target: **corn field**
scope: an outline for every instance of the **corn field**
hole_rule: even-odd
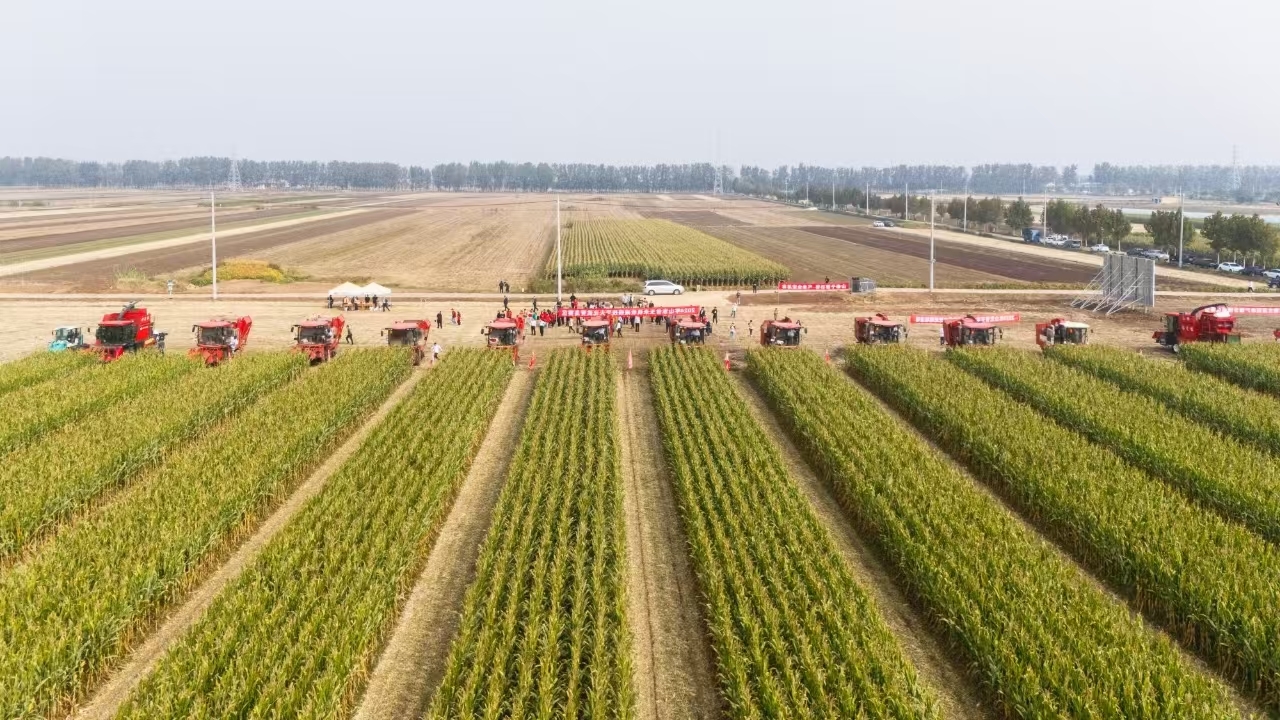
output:
[[[1035,408],[1067,428],[1080,433],[1157,478],[1163,479],[1197,502],[1247,526],[1271,541],[1280,540],[1280,458],[1218,433],[1176,413],[1151,398],[1123,390],[1076,369],[1044,359],[1040,355],[1012,349],[947,352],[947,357],[959,366]]]
[[[1188,343],[1179,346],[1180,356],[1185,364],[1192,369],[1221,377],[1243,387],[1280,396],[1280,344],[1274,343],[1231,344],[1205,343]]]
[[[877,608],[854,579],[834,543],[796,487],[775,444],[755,420],[710,350],[675,347],[655,350],[650,355],[659,421],[695,568],[707,611],[723,694],[733,718],[941,718],[933,693],[923,686]]]
[[[1097,591],[1079,571],[1061,560],[1050,546],[1015,520],[1001,504],[976,488],[939,454],[888,415],[867,394],[814,354],[763,350],[748,353],[749,371],[798,444],[835,490],[843,508],[888,561],[896,575],[959,652],[989,696],[1011,717],[1218,718],[1231,716],[1223,687],[1190,667],[1168,640],[1150,631],[1128,609]]]
[[[165,613],[243,538],[375,408],[410,371],[408,349],[351,350],[256,402],[247,412],[216,426],[123,490],[113,501],[85,515],[0,576],[0,692],[0,718],[31,718],[61,715],[73,701],[88,695],[108,671],[164,617]],[[228,365],[227,370],[247,360],[248,356]],[[186,710],[199,715],[199,705]]]
[[[1144,394],[1189,418],[1269,453],[1280,453],[1280,402],[1269,396],[1248,390],[1221,379],[1187,369],[1183,364],[1152,361],[1132,352],[1105,346],[1058,346],[1049,348],[1046,354],[1050,359],[1078,368],[1127,390]]]
[[[918,350],[892,348],[848,353],[850,371],[982,479],[999,489],[1005,497],[1103,580],[1126,593],[1138,609],[1167,628],[1174,637],[1195,649],[1274,712],[1280,708],[1280,645],[1280,550],[1251,532],[1196,505],[1163,482],[1151,478],[1113,454],[942,359]]]
[[[453,350],[402,401],[244,574],[218,598],[196,627],[171,651],[117,717],[142,719],[185,715],[194,706],[205,716],[255,715],[295,718],[348,717],[366,681],[375,658],[419,572],[477,450],[513,370],[508,356],[484,350]]]
[[[552,352],[538,377],[518,447],[477,564],[477,578],[466,594],[458,634],[451,649],[444,678],[427,714],[428,718],[632,718],[635,714],[631,644],[626,618],[624,534],[616,404],[616,366],[610,353],[563,349]]]
[[[8,455],[0,466],[0,561],[8,560],[35,541],[54,530],[103,493],[132,481],[141,471],[162,461],[167,453],[220,420],[246,408],[266,392],[283,384],[306,368],[305,359],[294,353],[259,353],[246,356],[224,366],[186,374],[171,382],[154,385],[147,391],[107,407],[94,416],[68,426]],[[128,376],[116,376],[123,383]],[[76,374],[96,372],[96,368]]]
[[[32,442],[49,432],[120,401],[162,386],[201,366],[183,355],[162,356],[158,354],[146,353],[129,355],[109,364],[88,366],[62,377],[27,386],[9,393],[3,398],[5,422],[0,428],[0,455]]]
[[[63,377],[79,369],[88,367],[99,361],[95,356],[89,353],[75,352],[38,352],[21,359],[0,364],[0,395],[31,385],[54,379]]]
[[[665,220],[595,220],[575,224],[566,231],[562,243],[564,276],[621,277],[648,279],[664,279],[683,284],[742,286],[754,283],[769,284],[785,279],[790,272],[785,266],[697,230]],[[553,252],[548,265],[548,277],[555,277],[556,258]]]

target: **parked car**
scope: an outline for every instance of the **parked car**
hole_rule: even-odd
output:
[[[1271,279],[1280,279],[1280,269],[1270,269],[1263,272],[1263,275]]]
[[[1164,251],[1157,249],[1147,249],[1142,252],[1141,255],[1149,259],[1166,262],[1170,260],[1170,254]]]
[[[873,222],[872,226],[877,228],[881,228],[885,227],[885,222],[881,221],[878,220]]]
[[[1082,246],[1082,242],[1077,239],[1068,239],[1064,241],[1064,247],[1070,249],[1080,249]]]
[[[1095,244],[1088,248],[1089,252],[1099,253],[1103,254],[1110,253],[1111,251],[1108,245],[1104,244]]]
[[[1236,273],[1241,273],[1244,269],[1242,265],[1232,262],[1225,262],[1217,265],[1217,270],[1225,272]]]
[[[1201,257],[1197,256],[1190,259],[1190,264],[1196,267],[1214,269],[1219,265],[1215,259],[1208,257]]]
[[[1258,266],[1245,266],[1241,272],[1242,275],[1257,277],[1263,277],[1266,271],[1266,268]]]
[[[664,294],[678,295],[684,292],[683,286],[666,280],[650,280],[645,282],[643,290],[644,294],[650,296]]]
[[[1144,248],[1137,247],[1131,248],[1125,252],[1126,255],[1136,257],[1145,257],[1148,249]]]

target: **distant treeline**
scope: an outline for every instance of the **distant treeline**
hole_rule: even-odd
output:
[[[935,190],[995,194],[1039,195],[1050,185],[1055,192],[1088,190],[1096,193],[1170,195],[1182,190],[1191,197],[1280,200],[1280,166],[1244,166],[1235,171],[1229,166],[1120,166],[1100,162],[1088,176],[1081,176],[1076,165],[1061,168],[1028,164],[988,164],[975,166],[905,165],[884,168],[862,167],[781,166],[772,170],[754,166],[721,167],[724,189],[743,193],[803,199],[835,185],[838,191],[870,187],[883,191]],[[238,169],[243,187],[322,189],[421,189],[503,191],[652,192],[712,192],[715,180],[715,165],[707,163],[614,166],[601,164],[481,162],[440,164],[430,167],[390,163],[239,160]],[[4,157],[0,159],[0,186],[27,185],[66,187],[206,188],[224,185],[230,176],[232,158],[196,157],[165,161],[85,162],[64,159]]]

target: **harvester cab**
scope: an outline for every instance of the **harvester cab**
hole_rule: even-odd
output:
[[[884,314],[878,313],[873,316],[855,318],[855,334],[857,342],[865,344],[876,344],[899,343],[905,341],[908,335],[907,327],[903,323],[892,321]]]
[[[1165,329],[1153,333],[1153,339],[1160,345],[1172,348],[1176,352],[1181,344],[1191,342],[1210,342],[1239,343],[1242,335],[1235,330],[1237,315],[1280,315],[1280,306],[1231,306],[1220,304],[1198,307],[1189,313],[1165,313]]]
[[[342,339],[342,333],[345,326],[345,318],[341,315],[332,317],[326,316],[313,316],[290,328],[295,334],[295,342],[294,351],[305,353],[313,364],[326,361],[336,356]]]
[[[940,339],[943,345],[949,348],[971,346],[987,346],[996,345],[1003,335],[1001,324],[1021,321],[1020,314],[1010,314],[968,315],[958,317],[944,316],[912,315],[909,320],[911,324],[940,324],[942,328]]]
[[[706,324],[696,320],[686,319],[668,323],[668,334],[672,343],[681,345],[700,344],[705,343]]]
[[[252,318],[248,316],[214,318],[192,326],[192,331],[195,335],[196,345],[188,354],[192,357],[202,357],[207,366],[215,366],[241,352],[246,346],[252,326]]]
[[[387,340],[388,346],[409,346],[413,348],[413,365],[420,365],[425,358],[425,345],[428,339],[431,326],[428,320],[400,320],[383,329],[382,334]]]
[[[497,319],[487,324],[484,329],[488,349],[508,351],[512,352],[514,361],[519,362],[519,331],[517,323],[511,319]]]
[[[780,320],[765,320],[760,327],[760,345],[766,347],[783,347],[792,348],[799,347],[802,334],[807,334],[807,328],[803,327],[801,323],[792,320],[787,316]]]
[[[596,317],[583,321],[582,326],[581,342],[583,347],[589,350],[597,346],[603,346],[608,347],[610,343],[612,332],[611,322],[606,317]]]
[[[104,362],[110,362],[119,358],[126,352],[135,352],[143,348],[155,345],[165,334],[153,332],[153,317],[143,308],[138,308],[136,302],[129,302],[118,312],[105,314],[99,323],[95,333],[95,342],[90,348],[99,354]]]
[[[86,337],[87,332],[76,326],[60,326],[53,331],[53,340],[47,345],[50,352],[59,352],[67,350],[81,350],[89,347]]]
[[[1068,321],[1061,318],[1056,318],[1046,323],[1040,323],[1036,325],[1036,342],[1041,348],[1057,345],[1087,345],[1090,326],[1084,323]]]

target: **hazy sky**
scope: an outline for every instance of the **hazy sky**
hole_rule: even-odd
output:
[[[1280,164],[1280,3],[1275,0],[1078,0],[1074,2],[918,0],[783,2],[704,0],[587,1],[233,0],[199,3],[170,0],[5,0],[0,18],[6,29],[0,41],[0,153],[110,160],[232,154],[259,159],[381,160],[417,164],[479,159],[644,163],[712,160],[718,131],[722,162],[771,166],[786,163],[866,165],[1024,161],[1057,165],[1105,160],[1124,163],[1229,163],[1234,143],[1245,163]]]

